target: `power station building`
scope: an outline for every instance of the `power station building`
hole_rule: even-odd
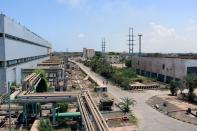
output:
[[[91,49],[83,48],[83,58],[89,59],[95,56],[95,52],[94,49]]]
[[[50,43],[20,24],[9,18],[3,14],[0,14],[0,93],[6,93],[8,88],[8,82],[12,83],[21,84],[21,69],[24,68],[33,68],[37,67],[37,64],[40,63],[45,60],[49,59],[49,55],[51,52],[51,45]]]
[[[176,80],[182,79],[188,74],[193,73],[197,74],[197,60],[193,59],[172,58],[153,57],[140,57],[134,56],[132,59],[133,66],[136,70],[137,74],[144,76],[155,78],[160,81],[163,82],[169,83],[172,79],[178,79]]]

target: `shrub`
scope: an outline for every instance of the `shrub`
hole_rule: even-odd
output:
[[[52,125],[51,124],[49,120],[47,118],[46,120],[42,119],[43,120],[40,120],[38,127],[38,131],[53,131]]]
[[[68,103],[66,102],[62,102],[58,103],[54,106],[57,107],[61,107],[57,110],[61,113],[64,112],[67,112],[68,108]]]
[[[188,96],[188,101],[193,102],[194,102],[195,97],[196,97],[195,93],[190,93],[189,91]]]
[[[197,75],[195,74],[190,74],[186,76],[185,79],[186,83],[185,81],[186,85],[186,86],[189,90],[189,94],[190,92],[192,94],[194,90],[197,86]]]
[[[173,96],[176,95],[177,95],[178,89],[178,85],[179,87],[178,83],[179,85],[178,81],[172,80],[170,83],[170,91]]]
[[[126,60],[125,62],[125,66],[129,68],[132,67],[132,61],[130,60]]]

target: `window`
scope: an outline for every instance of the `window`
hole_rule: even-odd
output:
[[[15,64],[17,64],[17,60],[9,60],[11,61],[7,61],[7,66],[17,65]]]
[[[162,67],[163,71],[165,68],[165,64],[163,64]]]
[[[0,37],[3,37],[3,33],[0,33]]]
[[[0,67],[3,67],[4,66],[3,61],[0,61]]]
[[[197,74],[197,67],[187,67],[187,74]]]
[[[38,59],[48,56],[49,55],[40,55],[42,56],[37,56],[24,58],[13,60],[7,61],[7,66],[11,66],[19,64],[26,62],[27,62]]]

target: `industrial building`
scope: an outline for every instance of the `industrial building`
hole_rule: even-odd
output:
[[[122,59],[120,55],[106,55],[106,61],[111,64],[116,64],[120,63],[121,59]]]
[[[137,74],[150,77],[155,78],[160,81],[163,82],[169,83],[172,79],[182,79],[188,74],[193,73],[197,73],[197,60],[195,59],[189,59],[175,58],[171,58],[153,57],[139,57],[135,56],[132,58],[133,66],[136,70]]]
[[[38,63],[42,62],[43,60],[47,60],[51,51],[51,44],[47,41],[42,38],[25,27],[16,22],[5,15],[4,14],[0,14],[0,93],[5,93],[7,92],[8,82],[12,83],[21,84],[21,69],[24,68],[32,68],[36,67]]]
[[[95,56],[95,52],[94,49],[91,49],[83,48],[83,58],[88,59],[89,59]]]

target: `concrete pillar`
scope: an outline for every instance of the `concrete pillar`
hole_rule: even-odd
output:
[[[52,108],[52,114],[53,112],[52,117],[52,125],[55,126],[56,124],[55,111],[56,113],[55,108],[53,103]]]
[[[141,69],[139,69],[139,75],[141,75]]]
[[[164,75],[164,83],[166,83],[166,75]]]
[[[5,38],[5,33],[3,33],[3,38]]]
[[[40,109],[40,113],[39,111],[40,114],[40,117],[42,117],[42,109]]]

